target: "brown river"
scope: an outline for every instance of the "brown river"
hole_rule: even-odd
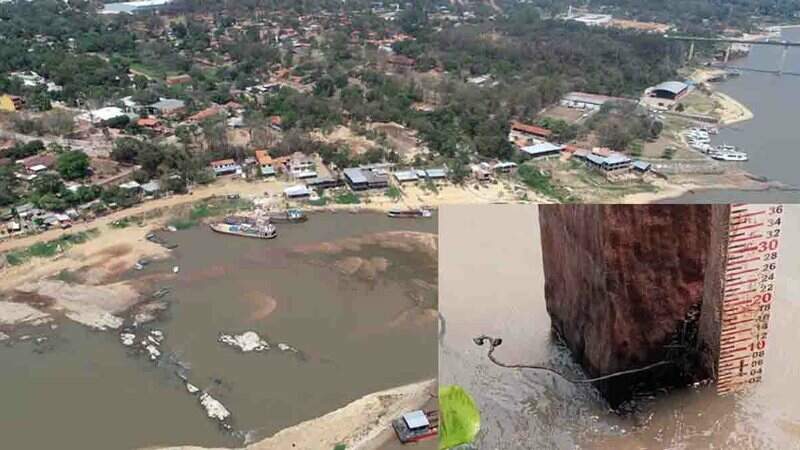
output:
[[[158,286],[170,288],[167,316],[147,326],[164,331],[163,358],[158,365],[125,349],[116,331],[96,332],[64,319],[58,319],[56,330],[32,331],[34,337],[44,334],[50,339],[45,346],[36,346],[33,339],[0,344],[0,448],[17,450],[38,449],[123,450],[165,445],[237,446],[272,435],[279,430],[327,413],[369,393],[434,377],[437,371],[435,306],[437,301],[436,255],[397,236],[396,231],[436,233],[437,220],[396,220],[377,214],[314,214],[307,223],[279,225],[279,238],[266,241],[214,234],[204,226],[162,235],[179,246],[169,260],[151,264],[141,272],[130,271],[125,277],[170,273],[176,264],[181,270]],[[200,389],[208,389],[232,414],[233,433],[224,432],[209,418],[175,373],[180,370]],[[216,342],[219,333],[239,333],[253,329],[271,343],[287,343],[300,353],[283,352],[273,349],[263,353],[244,353]]]
[[[712,386],[679,390],[638,400],[633,413],[623,416],[610,412],[592,386],[575,386],[544,372],[503,369],[487,361],[484,347],[476,347],[471,338],[484,333],[505,339],[495,356],[506,362],[543,363],[575,376],[581,372],[566,350],[550,339],[550,320],[545,309],[537,208],[533,206],[490,206],[478,207],[449,206],[440,211],[440,308],[446,327],[440,342],[440,384],[460,384],[472,393],[481,411],[481,430],[476,443],[480,450],[519,449],[600,449],[605,450],[654,449],[800,449],[800,353],[796,346],[800,337],[800,207],[787,207],[778,273],[777,298],[770,324],[771,331],[763,381],[748,391],[725,397],[718,396]]]

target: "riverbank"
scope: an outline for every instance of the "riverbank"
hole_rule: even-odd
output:
[[[745,105],[732,97],[713,88],[709,80],[719,77],[726,72],[726,70],[710,68],[697,68],[687,78],[697,84],[704,84],[710,93],[710,97],[714,104],[714,109],[713,114],[719,117],[719,125],[724,126],[728,126],[745,121],[751,120],[755,117],[753,112]]]
[[[338,444],[345,444],[347,450],[377,450],[389,440],[393,438],[393,433],[387,433],[391,426],[391,421],[406,412],[422,408],[428,401],[436,395],[437,383],[435,379],[424,381],[369,394],[321,417],[309,420],[283,430],[268,438],[246,446],[242,450],[331,449]],[[142,450],[230,450],[221,448],[211,448],[192,446],[178,446],[176,447],[151,447]]]
[[[768,191],[772,189],[784,189],[788,187],[779,182],[760,181],[747,172],[742,170],[731,169],[721,174],[695,175],[697,174],[676,175],[670,176],[669,180],[660,179],[651,183],[658,189],[654,192],[646,192],[630,194],[622,198],[620,203],[644,204],[649,203],[667,203],[686,195],[704,191],[725,190],[755,192]]]
[[[39,243],[52,241],[67,234],[73,234],[94,229],[106,230],[112,223],[131,217],[150,217],[147,222],[154,225],[164,225],[167,221],[159,219],[170,214],[175,208],[217,197],[233,195],[255,199],[267,199],[267,205],[279,209],[285,207],[298,207],[308,211],[366,211],[385,212],[397,208],[417,208],[424,207],[435,208],[448,204],[471,204],[512,202],[519,201],[517,194],[519,187],[503,182],[482,187],[458,186],[448,183],[433,187],[418,185],[405,185],[400,196],[394,197],[383,194],[373,194],[354,204],[339,204],[332,202],[317,206],[304,202],[287,202],[283,196],[283,190],[292,183],[276,180],[248,182],[240,179],[222,178],[209,185],[196,187],[190,194],[173,196],[166,198],[147,201],[131,208],[120,210],[90,221],[77,223],[67,230],[53,229],[32,235],[10,237],[0,240],[0,254]],[[547,201],[530,190],[527,197],[535,201]]]

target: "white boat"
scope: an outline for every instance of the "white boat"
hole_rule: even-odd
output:
[[[737,162],[742,161],[748,161],[748,156],[745,152],[715,152],[711,154],[711,157],[716,160],[725,161]]]

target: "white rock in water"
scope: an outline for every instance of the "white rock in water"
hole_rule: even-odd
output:
[[[279,343],[278,346],[278,348],[282,351],[287,351],[296,353],[299,351],[296,349],[295,348],[283,343]]]
[[[132,346],[135,342],[136,335],[132,333],[121,333],[120,335],[120,339],[123,345],[126,346]]]
[[[194,394],[198,392],[199,392],[199,388],[188,382],[186,382],[185,385],[187,389],[187,390],[190,394]]]
[[[0,332],[0,342],[10,339],[10,336],[2,332]]]
[[[179,270],[179,266],[174,266],[173,269],[173,273],[178,273],[180,269]]]
[[[156,360],[161,354],[161,353],[155,346],[151,345],[147,345],[145,348],[149,354],[150,359],[152,360]]]
[[[164,335],[163,331],[159,330],[151,330],[150,333],[150,335],[159,341],[162,341],[164,337]]]
[[[66,315],[69,319],[100,331],[104,331],[108,329],[119,329],[124,323],[123,319],[103,311],[90,309],[78,312],[68,312]]]
[[[267,341],[263,340],[255,331],[248,331],[239,335],[227,335],[223,334],[219,337],[218,341],[227,345],[238,348],[244,352],[250,352],[254,351],[259,352],[269,350],[270,347]]]
[[[223,421],[229,417],[230,413],[222,404],[207,393],[203,393],[200,397],[200,403],[205,409],[207,413],[208,417],[215,419],[219,421]]]

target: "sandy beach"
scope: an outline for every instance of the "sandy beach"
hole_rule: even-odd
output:
[[[744,105],[728,95],[718,91],[714,91],[712,97],[717,101],[720,106],[719,110],[720,114],[720,125],[730,125],[750,120],[754,118],[753,112]]]
[[[703,68],[698,68],[688,78],[697,84],[705,83],[708,88],[712,92],[711,96],[718,106],[716,111],[719,116],[719,124],[723,126],[727,126],[749,120],[754,118],[753,112],[746,106],[728,95],[716,90],[709,84],[710,80],[727,72],[723,69]]]

